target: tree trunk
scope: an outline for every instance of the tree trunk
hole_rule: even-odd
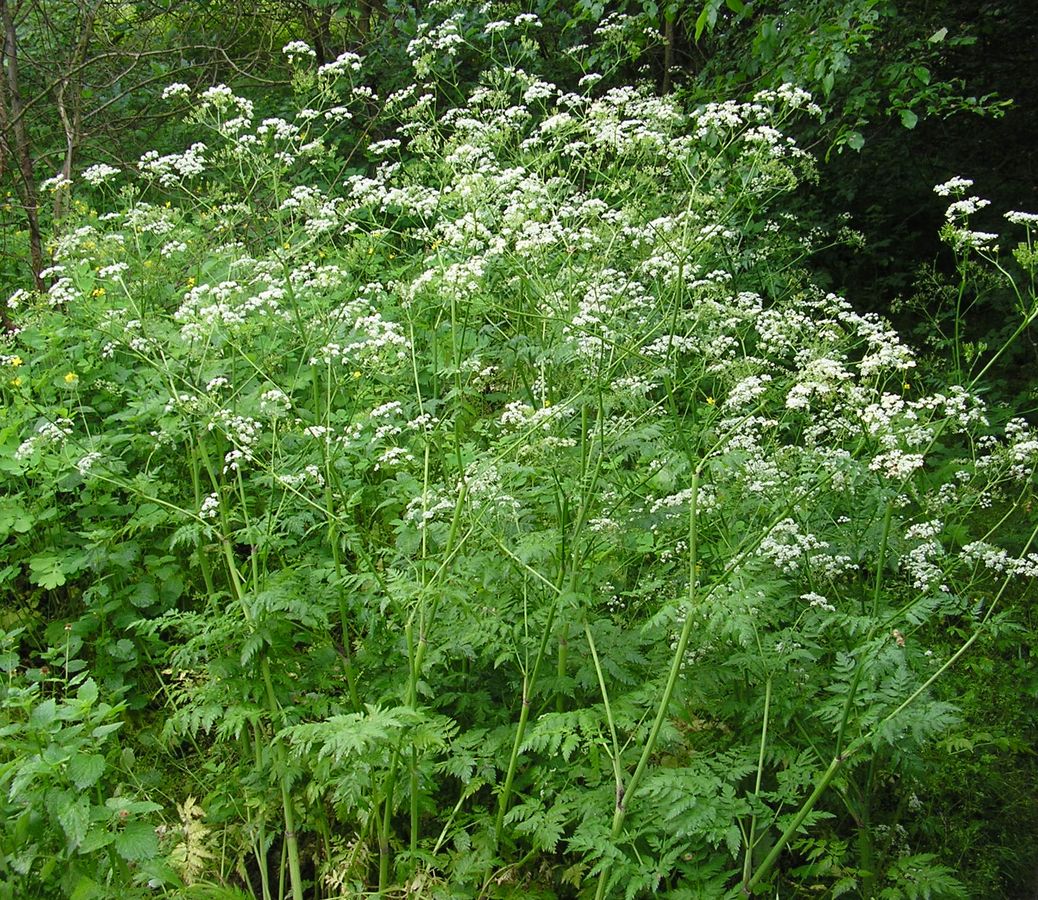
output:
[[[675,21],[676,13],[668,10],[664,15],[664,69],[661,92],[664,96],[670,92],[672,79],[671,73],[674,63]]]
[[[71,181],[74,158],[81,138],[81,121],[82,117],[81,98],[82,87],[78,74],[87,55],[93,33],[96,16],[101,0],[95,0],[86,6],[74,51],[62,76],[55,89],[55,102],[66,140],[66,149],[61,174]],[[65,216],[69,193],[64,191],[55,193],[54,210],[55,223]]]
[[[0,0],[0,22],[3,28],[2,52],[0,56],[5,72],[5,77],[0,79],[0,107],[3,111],[3,148],[12,158],[21,178],[15,180],[28,227],[32,273],[37,290],[44,290],[44,284],[40,274],[44,267],[44,258],[38,210],[38,202],[30,144],[23,117],[23,107],[18,78],[17,39],[12,12],[8,0]]]

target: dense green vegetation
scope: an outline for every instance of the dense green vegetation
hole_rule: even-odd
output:
[[[1033,426],[1038,202],[1011,174],[959,170],[975,138],[1019,113],[1010,82],[977,56],[993,33],[1031,26],[1016,12],[940,2],[711,0],[688,5],[262,2],[247,17],[220,3],[0,0],[4,285],[0,428],[0,898],[332,897],[1032,897],[1038,865],[1034,767],[1038,432]],[[888,173],[930,128],[961,135],[908,172]]]

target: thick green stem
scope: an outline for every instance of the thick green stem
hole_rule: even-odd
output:
[[[769,676],[766,682],[763,718],[757,770],[754,792],[754,799],[758,798],[761,790],[766,749],[772,691],[772,678]],[[754,812],[751,817],[743,869],[743,885],[748,885],[752,871],[753,852],[755,843],[756,814]]]
[[[389,885],[390,869],[389,839],[397,778],[403,741],[402,736],[394,748],[387,777],[379,840],[380,865],[379,870],[379,894],[383,896]],[[427,612],[420,612],[418,619],[418,637],[416,645],[410,637],[411,625],[407,625],[408,636],[409,674],[406,701],[411,708],[417,707],[417,688],[428,644],[427,629],[435,620],[442,592],[435,592]],[[465,538],[459,538],[461,520],[468,489],[463,483],[458,495],[447,540],[445,545],[443,561],[434,574],[423,587],[423,593],[436,583],[446,570]]]
[[[280,786],[285,824],[285,844],[287,852],[293,900],[303,900],[303,894],[298,842],[295,827],[294,810],[284,763],[284,749],[280,743],[274,742],[275,765],[281,770]],[[241,605],[246,622],[252,624],[252,617],[247,604],[241,579],[234,558],[230,542],[225,538],[222,542],[230,582],[236,598]],[[260,656],[260,669],[272,721],[281,717],[281,710],[276,698],[269,667],[269,661],[264,650]]]
[[[748,895],[770,871],[788,843],[812,810],[844,763],[847,757],[836,756],[816,785],[812,793],[777,841],[766,858],[744,885],[743,892]]]
[[[693,612],[697,583],[697,512],[699,485],[701,473],[698,468],[692,478],[690,503],[688,596],[684,623],[673,656],[667,680],[650,733],[646,741],[634,773],[625,788],[619,789],[610,835],[611,842],[615,843],[619,839],[630,803],[634,796],[657,744],[681,670],[694,619]],[[595,898],[601,900],[605,896],[611,864],[608,860],[604,865],[599,877]]]
[[[561,597],[561,591],[556,594],[549,611],[548,619],[543,630],[541,639],[532,669],[523,684],[522,706],[504,783],[498,801],[498,810],[495,822],[495,844],[500,844],[503,830],[503,824],[510,800],[511,791],[519,755],[530,713],[530,700],[547,648],[548,642]]]
[[[611,745],[610,756],[613,768],[617,794],[617,802],[619,802],[623,791],[623,782],[622,771],[620,767],[620,749],[615,722],[612,711],[603,671],[597,651],[590,625],[585,615],[584,624],[585,635],[592,657],[610,733]]]

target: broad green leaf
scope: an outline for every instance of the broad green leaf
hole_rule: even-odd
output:
[[[95,784],[104,772],[106,765],[104,757],[99,754],[76,754],[70,760],[68,766],[68,773],[76,787],[82,790]]]
[[[98,694],[98,689],[96,683],[92,678],[88,678],[77,690],[77,700],[84,703],[91,704],[97,700]]]
[[[154,857],[158,852],[158,841],[153,826],[143,822],[131,822],[115,837],[115,849],[124,860],[138,862]]]
[[[91,735],[96,738],[103,738],[116,731],[122,726],[123,722],[119,721],[98,726],[92,730]]]
[[[45,727],[55,720],[57,713],[57,705],[54,699],[50,698],[37,705],[32,711],[30,715],[29,722],[30,726],[41,728]]]
[[[846,141],[847,145],[856,151],[860,151],[866,142],[862,134],[856,131],[853,131],[848,134]]]
[[[903,109],[900,114],[902,125],[908,129],[913,129],[916,125],[918,121],[918,117],[911,109]]]
[[[709,1],[703,8],[696,20],[695,27],[694,40],[698,41],[707,26],[709,20],[712,7]]]
[[[90,802],[88,796],[82,795],[58,813],[59,823],[64,831],[71,848],[75,849],[81,844],[86,836],[89,823]]]
[[[948,27],[942,27],[932,35],[928,39],[930,43],[938,43],[944,40],[948,33]]]
[[[46,589],[53,589],[66,583],[65,574],[62,567],[61,559],[57,556],[49,554],[41,554],[33,557],[29,562],[30,572],[30,581]]]
[[[918,66],[913,69],[914,76],[923,84],[929,84],[931,79],[931,73],[925,66]]]
[[[88,854],[111,844],[115,838],[115,834],[103,827],[98,826],[95,822],[95,826],[88,832],[79,849],[81,853]]]
[[[0,537],[5,536],[10,532],[25,533],[32,529],[33,521],[32,517],[23,505],[14,497],[0,504]]]

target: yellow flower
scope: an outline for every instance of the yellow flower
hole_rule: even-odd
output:
[[[91,293],[91,297],[98,298],[103,297],[106,293],[106,289],[102,286],[100,286],[93,289]]]
[[[66,373],[64,377],[64,382],[69,385],[73,385],[77,383],[79,379],[79,375],[71,371]]]
[[[352,374],[352,378],[355,380],[360,379],[362,376],[362,372],[358,371],[354,371]]]
[[[14,355],[16,356],[11,357],[9,364],[13,367],[18,367],[22,365],[24,361],[20,356]]]
[[[709,395],[706,399],[706,403],[710,406],[714,406],[716,402],[714,397]]]
[[[23,382],[21,376],[17,376],[14,378],[10,379],[10,384],[15,387],[20,387]]]

